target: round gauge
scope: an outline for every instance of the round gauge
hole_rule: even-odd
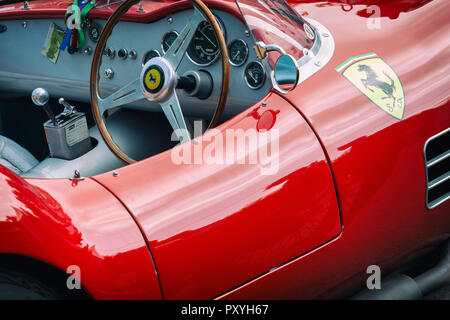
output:
[[[266,77],[266,75],[265,70],[263,66],[260,62],[252,62],[247,65],[247,66],[244,73],[247,84],[251,89],[258,89],[262,87],[265,81]]]
[[[247,61],[249,53],[249,49],[245,41],[241,39],[237,39],[230,43],[228,47],[229,54],[230,58],[230,63],[234,66],[238,67],[241,66]]]
[[[88,35],[91,41],[96,42],[98,42],[102,29],[102,27],[98,24],[93,22],[89,22],[88,29]]]
[[[156,57],[160,57],[161,56],[158,50],[154,49],[152,49],[144,54],[142,61],[142,65],[144,65],[150,60]]]
[[[196,32],[189,46],[187,51],[188,55],[192,62],[200,66],[206,66],[210,65],[215,62],[219,55],[220,49],[219,45],[216,38],[214,31],[210,24],[206,21],[202,21],[198,27]],[[217,21],[218,21],[223,33],[225,34],[224,28],[222,26],[221,20],[216,17]]]
[[[169,31],[169,32],[165,34],[162,40],[162,47],[163,53],[166,53],[177,38],[178,37],[178,33],[175,31]]]

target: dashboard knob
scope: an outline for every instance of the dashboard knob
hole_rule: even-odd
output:
[[[137,57],[137,51],[135,50],[131,50],[128,55],[130,58],[130,59],[135,60]]]
[[[114,59],[115,57],[116,51],[111,48],[107,48],[104,53],[107,56],[111,59]]]
[[[104,74],[105,72],[105,77],[109,79],[112,79],[114,76],[114,71],[110,68],[106,68]]]
[[[77,48],[70,46],[66,49],[68,49],[68,53],[72,55],[74,54],[78,51]]]
[[[118,57],[123,60],[127,59],[128,55],[128,51],[124,48],[121,48],[118,52]]]

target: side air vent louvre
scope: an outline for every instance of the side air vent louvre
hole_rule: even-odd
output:
[[[429,139],[425,144],[424,151],[424,155],[426,171],[427,186],[426,203],[428,209],[433,209],[447,200],[450,199],[450,127],[448,129]]]

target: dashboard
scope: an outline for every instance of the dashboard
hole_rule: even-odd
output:
[[[86,44],[82,52],[61,51],[55,64],[41,54],[50,25],[54,24],[64,30],[64,19],[38,19],[26,21],[1,21],[7,28],[7,32],[0,34],[1,47],[0,52],[0,86],[8,92],[29,93],[36,87],[45,87],[54,98],[61,97],[89,103],[89,82],[92,54],[105,20],[92,20],[85,26]],[[105,97],[137,78],[144,63],[153,57],[163,55],[186,25],[194,10],[182,10],[151,23],[141,23],[122,21],[117,24],[110,37],[102,60],[100,84],[101,94]],[[266,96],[271,86],[263,66],[259,61],[253,49],[253,39],[241,20],[226,12],[213,10],[225,36],[230,56],[230,83],[227,104],[223,118],[229,118],[241,112]],[[183,111],[187,116],[210,117],[214,111],[220,91],[222,73],[217,43],[211,27],[206,21],[200,24],[178,70],[178,75],[183,75],[189,71],[205,71],[211,75],[214,85],[210,97],[202,100],[188,95],[184,91],[178,90]],[[158,104],[143,100],[128,105],[133,108],[157,111],[161,110]]]

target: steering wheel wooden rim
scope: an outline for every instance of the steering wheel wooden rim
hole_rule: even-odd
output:
[[[124,162],[130,164],[136,161],[123,151],[120,147],[113,139],[106,125],[106,120],[100,111],[98,97],[101,97],[99,88],[100,72],[99,72],[102,61],[102,56],[109,38],[114,28],[121,18],[131,7],[139,2],[139,0],[126,0],[120,5],[110,17],[106,23],[99,38],[93,57],[91,69],[90,82],[91,107],[93,112],[94,119],[101,135],[106,144],[113,153]],[[207,129],[213,128],[218,125],[226,104],[228,93],[230,69],[228,52],[226,42],[220,26],[212,13],[202,0],[188,0],[194,7],[200,11],[205,19],[209,22],[212,27],[219,45],[221,58],[222,70],[222,76],[221,91],[215,111],[210,123]]]

